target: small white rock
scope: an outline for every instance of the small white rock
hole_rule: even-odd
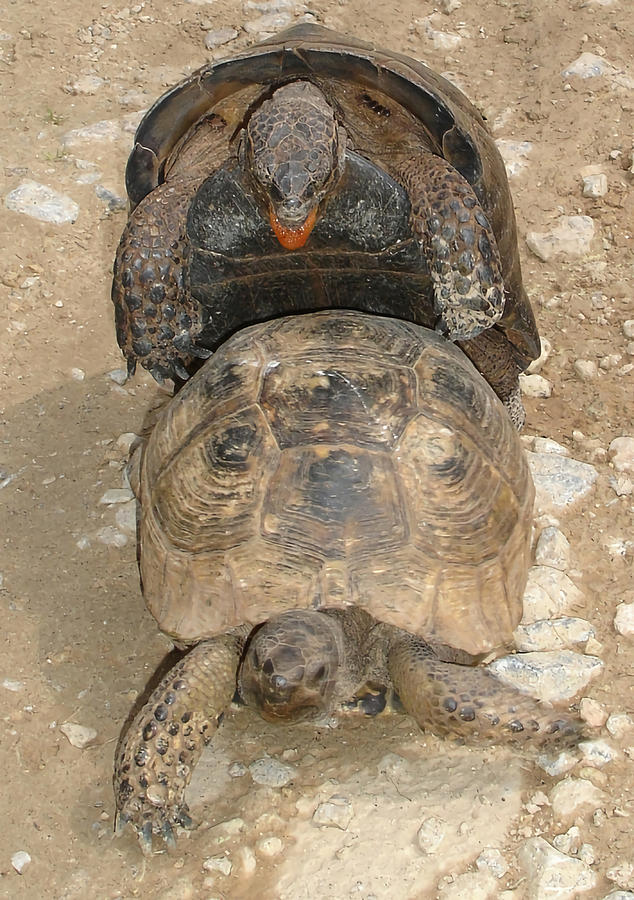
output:
[[[599,727],[603,726],[608,718],[607,712],[602,704],[591,698],[582,698],[579,705],[579,713],[581,718],[591,727]]]
[[[569,457],[570,455],[568,448],[550,438],[546,438],[541,436],[536,436],[533,440],[531,450],[536,453],[553,454],[560,456]]]
[[[476,859],[476,865],[479,870],[487,870],[497,878],[502,878],[507,872],[509,868],[508,864],[500,851],[495,848],[486,848]]]
[[[14,853],[11,858],[11,862],[12,866],[18,874],[22,874],[26,868],[32,861],[29,853],[25,851],[21,850]]]
[[[286,11],[281,11],[268,14],[262,15],[253,20],[244,23],[243,26],[247,33],[256,35],[262,33],[275,32],[290,24],[292,18],[290,13]]]
[[[527,625],[535,622],[554,617],[559,617],[574,608],[583,604],[584,596],[567,575],[561,571],[550,566],[534,566],[529,569],[528,578],[523,600],[523,611],[522,624]]]
[[[24,687],[24,682],[14,680],[6,679],[6,678],[2,681],[1,686],[8,691],[16,693],[21,691]]]
[[[498,890],[499,886],[494,875],[486,870],[475,872],[465,872],[444,883],[439,884],[437,896],[438,900],[492,900],[498,896]]]
[[[79,216],[79,205],[69,197],[51,188],[31,180],[25,180],[6,196],[5,203],[8,209],[48,223],[59,225],[74,223]]]
[[[553,846],[562,853],[569,855],[576,855],[582,844],[582,838],[579,826],[572,826],[566,833],[556,835],[553,839]]]
[[[569,542],[563,533],[557,528],[553,526],[547,526],[541,533],[537,542],[535,553],[535,558],[536,564],[550,566],[559,570],[564,571],[570,567],[571,559],[571,550]]]
[[[207,32],[204,39],[204,45],[206,49],[211,50],[228,43],[233,40],[238,36],[238,32],[234,28],[228,27],[224,27]]]
[[[605,58],[589,52],[584,52],[565,69],[561,73],[564,78],[576,77],[587,78],[610,74],[614,72],[614,68]]]
[[[578,744],[585,764],[596,768],[600,768],[613,761],[619,756],[617,752],[606,740],[596,739],[598,740],[583,741]]]
[[[108,376],[112,381],[121,386],[125,384],[128,379],[128,375],[127,370],[123,368],[118,368],[120,369],[115,369],[108,372]]]
[[[595,379],[598,374],[598,367],[596,362],[592,360],[577,359],[573,364],[573,368],[578,377],[582,380],[587,381]]]
[[[105,80],[93,74],[87,74],[68,84],[65,88],[66,92],[73,95],[85,95],[92,96],[105,84]]]
[[[439,849],[447,834],[447,823],[435,816],[430,816],[423,821],[417,833],[417,839],[418,845],[423,853],[431,855],[435,854]]]
[[[560,617],[562,618],[540,620],[527,625],[521,624],[514,630],[514,637],[516,649],[521,652],[559,650],[572,648],[578,645],[585,645],[595,633],[593,626],[586,620],[574,617]]]
[[[634,473],[634,437],[630,436],[621,436],[612,440],[608,448],[608,454],[613,465],[619,472]]]
[[[601,173],[583,176],[583,189],[582,193],[584,197],[593,198],[604,197],[607,193],[608,187],[606,175]]]
[[[500,139],[496,139],[495,142],[505,165],[507,176],[510,178],[518,176],[528,165],[528,157],[533,148],[533,143],[529,141],[517,141]]]
[[[607,870],[606,875],[607,879],[617,884],[619,887],[627,890],[634,889],[634,862],[625,860]]]
[[[107,505],[127,503],[134,499],[134,495],[132,491],[128,489],[108,489],[102,496],[99,501],[100,504]]]
[[[232,870],[232,864],[230,859],[224,855],[219,855],[205,859],[202,864],[205,871],[212,872],[219,872],[226,876],[230,875]]]
[[[634,339],[634,319],[626,320],[623,324],[622,328],[624,336],[629,339]]]
[[[96,537],[99,542],[107,546],[114,547],[120,549],[124,547],[128,544],[128,536],[113,526],[105,526],[96,533]]]
[[[136,535],[137,527],[137,504],[135,499],[119,506],[116,511],[115,519],[116,525],[123,533],[131,536]]]
[[[228,772],[231,777],[235,778],[239,777],[243,777],[249,771],[247,767],[241,762],[236,761],[228,767]]]
[[[140,442],[141,438],[134,432],[127,432],[127,433],[120,434],[115,443],[116,447],[126,456],[128,456],[135,445]]]
[[[589,813],[599,807],[605,802],[606,796],[604,792],[587,779],[568,776],[556,785],[552,790],[550,794],[553,815],[556,820],[563,821],[573,818],[584,813]]]
[[[329,798],[329,800],[318,805],[313,815],[312,820],[314,824],[319,826],[336,827],[344,831],[347,830],[353,815],[353,808],[349,799],[344,797],[335,795]]]
[[[257,861],[254,851],[248,845],[244,845],[239,848],[238,853],[242,875],[250,876],[255,873],[257,866]]]
[[[497,659],[488,666],[489,671],[505,683],[539,699],[555,703],[571,699],[602,671],[603,663],[599,658],[580,654],[570,650],[525,653],[511,655]]]
[[[565,750],[556,754],[548,753],[539,754],[537,758],[537,765],[552,777],[558,777],[569,771],[578,763],[579,759],[578,755],[569,750]]]
[[[94,742],[97,737],[97,731],[91,727],[79,725],[75,723],[67,722],[60,725],[60,730],[67,738],[71,745],[79,749],[84,749],[88,747]]]
[[[553,386],[551,382],[539,374],[533,374],[531,375],[519,374],[519,384],[522,394],[529,397],[538,398],[549,398],[552,394],[552,390]]]
[[[289,783],[295,776],[297,770],[295,767],[270,757],[265,757],[254,761],[249,766],[249,771],[254,782],[271,787],[282,787]]]
[[[614,620],[614,626],[616,631],[622,635],[630,637],[634,635],[634,602],[630,603],[622,603],[617,606],[616,614]]]
[[[561,853],[539,836],[525,842],[518,852],[518,860],[528,876],[527,895],[528,900],[546,900],[551,897],[560,900],[570,900],[595,887],[598,879],[594,872],[580,860],[571,858]]]
[[[258,855],[271,858],[280,854],[284,848],[284,843],[278,836],[268,836],[257,841],[256,846],[256,851]]]
[[[76,381],[81,382],[85,380],[85,372],[82,368],[75,367],[71,369],[71,377]]]
[[[526,455],[536,489],[536,507],[541,512],[550,512],[554,514],[571,507],[589,493],[597,480],[598,472],[593,466],[570,458],[565,458],[554,454],[526,451]]]
[[[559,255],[574,256],[586,256],[590,251],[595,231],[594,221],[588,216],[577,216],[562,216],[551,230],[547,232],[528,232],[526,236],[526,242],[530,250],[543,261],[547,262]]]
[[[606,728],[611,735],[618,740],[622,740],[630,732],[634,729],[634,718],[628,714],[624,713],[617,713],[609,716],[606,723]]]

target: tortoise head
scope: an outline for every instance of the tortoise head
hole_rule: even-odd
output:
[[[268,209],[271,225],[281,245],[290,250],[303,246],[316,222],[319,205],[334,187],[342,172],[345,147],[345,131],[337,122],[332,109],[319,89],[309,82],[301,81],[281,86],[254,111],[246,127],[244,147],[248,168]]]
[[[264,719],[271,721],[284,720],[294,722],[318,717],[330,711],[343,652],[343,637],[339,624],[324,613],[308,610],[298,610],[284,613],[266,622],[252,635],[243,660],[239,676],[240,695],[248,705],[257,709]]]

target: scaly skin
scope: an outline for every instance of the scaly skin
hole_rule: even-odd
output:
[[[152,834],[161,834],[168,845],[174,843],[173,824],[192,825],[184,799],[185,790],[204,747],[208,744],[224,712],[231,703],[236,687],[236,674],[245,639],[250,629],[245,627],[199,643],[171,669],[131,723],[122,738],[115,757],[114,787],[117,809],[117,827],[120,832],[128,823],[136,830],[144,852],[152,852]]]
[[[425,641],[406,632],[389,628],[387,664],[392,683],[404,707],[424,730],[429,730],[439,735],[488,741],[507,741],[538,746],[549,741],[563,740],[572,743],[581,736],[582,721],[564,712],[551,708],[532,697],[505,685],[485,668],[464,666],[441,661]]]
[[[504,308],[504,287],[496,240],[487,218],[471,186],[444,158],[425,152],[399,166],[399,179],[408,192],[412,206],[411,224],[429,264],[434,291],[434,309],[438,317],[437,329],[451,340],[469,340],[501,319]]]

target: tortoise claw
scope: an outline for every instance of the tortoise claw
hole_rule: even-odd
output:
[[[181,380],[186,381],[190,379],[190,374],[184,366],[179,360],[174,360],[173,364],[173,368],[174,372]]]
[[[176,839],[171,825],[169,822],[165,822],[161,829],[161,834],[168,848],[173,849],[176,847]]]
[[[147,821],[138,832],[138,837],[142,853],[146,856],[152,856],[152,835],[153,829],[151,821]]]
[[[176,820],[183,828],[188,829],[192,829],[194,825],[193,819],[189,815],[185,810],[181,810],[176,816]]]
[[[165,381],[165,377],[163,373],[162,367],[155,365],[149,369],[151,375],[158,383],[162,385]]]
[[[124,813],[117,812],[115,813],[114,832],[117,837],[121,835],[125,829],[127,825],[131,820],[130,816]]]

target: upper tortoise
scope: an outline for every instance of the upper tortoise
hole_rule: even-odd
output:
[[[207,357],[227,336],[245,325],[294,312],[341,307],[394,316],[439,330],[462,347],[521,424],[522,413],[517,376],[539,352],[539,340],[531,308],[522,284],[514,213],[504,165],[478,111],[456,87],[419,62],[313,25],[298,25],[229,59],[205,66],[167,92],[147,113],[138,129],[125,176],[132,210],[117,255],[113,287],[118,339],[132,371],[138,360],[156,376],[186,379],[195,367],[195,357]]]
[[[192,769],[235,694],[273,721],[314,718],[347,704],[371,715],[381,710],[390,691],[422,727],[444,735],[535,742],[576,733],[577,721],[509,687],[477,663],[486,652],[509,644],[522,614],[522,598],[530,556],[533,486],[519,437],[499,399],[460,350],[433,332],[398,320],[347,311],[325,311],[257,324],[228,339],[168,404],[145,446],[138,473],[140,567],[146,603],[164,631],[193,648],[171,669],[127,728],[116,754],[115,781],[119,827],[131,822],[148,850],[155,832],[172,842],[174,823],[190,823],[183,797]]]

